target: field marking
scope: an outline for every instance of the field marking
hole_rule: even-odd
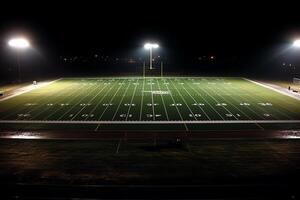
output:
[[[172,99],[176,109],[182,121],[183,121],[183,118],[178,108],[178,106],[177,106],[173,96],[171,92],[170,95],[170,96]],[[189,130],[187,126],[186,123],[183,123],[185,127],[186,131],[190,131]],[[169,91],[171,90],[169,88],[167,84],[166,86]]]
[[[79,80],[86,79],[100,79],[105,80],[110,79],[121,79],[119,80],[126,79],[132,79],[130,78],[139,79],[145,79],[149,78],[156,79],[161,79],[161,76],[146,77],[140,76],[125,76],[123,77],[81,77],[83,78],[77,77],[65,77],[62,79],[68,79],[70,80],[75,79],[76,80],[81,79]],[[203,76],[199,77],[200,76],[164,76],[163,79],[189,79],[187,78],[194,79],[202,79],[209,78],[207,79],[222,78],[243,78],[241,77],[215,77],[211,76],[207,77]]]
[[[56,104],[59,104],[60,100],[56,101],[57,98],[59,98],[65,94],[64,90],[66,89],[73,88],[74,86],[73,84],[69,84],[69,86],[68,86],[61,91],[62,92],[63,92],[62,94],[58,95],[55,96],[54,99],[50,100],[56,102]],[[52,108],[48,107],[47,109],[42,109],[42,111],[38,113],[34,116],[33,115],[32,119],[36,118],[43,113],[48,111],[48,110]],[[60,107],[53,112],[43,118],[45,120],[53,115],[63,108],[62,106]],[[64,103],[66,98],[67,99],[66,95],[63,99],[63,101]],[[72,95],[77,91],[75,90],[70,94]],[[79,87],[81,88],[85,87],[83,86]],[[47,99],[47,105],[49,101]],[[29,111],[31,112],[34,110]]]
[[[167,119],[169,122],[169,118],[165,104],[165,102],[162,94],[160,94],[164,108]],[[158,89],[161,90],[161,89],[158,79],[156,79],[158,85]],[[170,92],[169,90],[169,92],[168,95]]]
[[[117,146],[116,153],[117,155],[119,153],[120,145],[121,147],[122,138],[120,138]]]
[[[244,102],[248,102],[255,107],[257,107],[257,109],[262,109],[262,108],[257,106],[253,100],[250,100],[245,97],[241,95],[237,95],[242,99],[247,101]],[[257,117],[261,118],[266,119],[263,115],[256,114],[258,113],[249,106],[245,106],[250,112],[254,113]],[[228,86],[233,90],[235,90],[238,94],[241,89],[243,91],[246,90],[238,85],[237,87],[231,86],[233,85]],[[254,99],[252,96],[251,94],[251,98]],[[264,112],[265,112],[265,110],[261,110]],[[256,98],[255,101],[257,101]],[[232,96],[231,98],[233,99]]]
[[[210,101],[208,101],[203,97],[202,96],[198,91],[188,84],[190,88],[192,88],[195,92],[196,90],[196,93],[200,94],[201,98],[204,99],[205,102],[209,104],[208,105],[221,117],[224,121],[226,119],[224,118],[223,117],[209,102]],[[197,86],[198,88],[209,96],[211,97],[209,94],[206,90],[202,89],[201,88],[198,84]],[[213,100],[217,103],[218,103],[215,99]]]
[[[88,101],[88,103],[90,103],[101,93],[102,93],[103,90],[106,89],[107,85],[108,87],[108,84],[104,86],[93,98]],[[86,104],[85,106],[84,106],[73,116],[71,120],[75,119],[87,106]],[[101,86],[103,85],[99,83],[98,84],[96,88],[91,91],[95,91],[93,90],[97,89]],[[88,118],[89,117],[90,113],[89,113],[87,117],[85,118]]]
[[[110,99],[109,104],[112,103],[113,100],[118,92],[122,86],[122,85],[121,83],[117,90],[114,94],[112,98]],[[106,107],[99,118],[98,119],[98,120],[102,119],[102,118],[104,114],[108,108],[110,106],[106,106]],[[98,130],[100,126],[100,122],[95,129],[94,131],[98,131]],[[124,81],[120,82],[123,83],[124,83]]]
[[[261,86],[265,88],[267,88],[271,90],[275,91],[286,96],[288,96],[299,101],[300,101],[300,97],[297,97],[293,95],[282,91],[274,88],[268,85],[261,83],[257,82],[247,78],[242,78],[245,80],[255,84]]]
[[[194,113],[193,112],[190,108],[186,101],[183,97],[181,93],[180,93],[178,89],[172,80],[170,80],[170,81],[174,87],[177,92],[180,96],[186,105],[188,109],[193,116],[195,120],[198,120]]]
[[[113,87],[114,89],[115,84],[111,84],[111,88],[110,86],[109,88],[105,95],[103,95],[101,99],[100,98],[100,102],[99,100],[95,107],[93,107],[93,108],[89,113],[89,115],[93,113],[99,106],[103,101],[103,100],[112,89]],[[88,117],[85,118],[85,119],[86,120]],[[108,86],[108,85],[109,84],[105,85]]]
[[[177,120],[171,121],[133,121],[135,120],[129,121],[77,121],[66,121],[44,120],[0,120],[0,124],[253,124],[257,123],[262,124],[277,124],[275,123],[289,124],[293,123],[294,124],[300,124],[300,120],[209,120],[199,121],[193,120],[195,121],[189,120],[181,121]]]
[[[128,119],[128,115],[129,117],[130,110],[132,106],[132,104],[136,91],[137,85],[139,84],[135,84],[134,92],[133,93],[130,103],[130,105],[127,112],[126,119],[125,118],[126,122]],[[138,80],[135,82],[138,83]]]
[[[200,109],[205,115],[210,121],[211,119],[200,105],[198,105],[199,101],[198,103],[195,99],[188,91],[185,87],[186,86],[182,86],[182,87],[193,100],[197,105],[197,107],[201,108]]]
[[[214,112],[218,115],[224,120],[225,120],[222,116],[209,102],[210,101],[208,101],[203,97],[202,97],[201,93],[200,93],[195,89],[191,86],[189,85],[191,84],[187,83],[188,86],[202,98],[200,99],[202,99],[212,108]]]
[[[144,92],[145,78],[143,78],[143,85],[141,93],[142,93],[141,101],[140,112],[139,120],[141,121],[142,117],[143,108],[143,104]]]
[[[223,105],[221,103],[221,107],[223,108],[229,113],[237,120],[239,120],[236,116]],[[207,90],[203,89],[213,100],[214,98],[214,100],[217,104],[220,103],[222,102],[218,102],[216,98],[212,96],[210,92],[206,92],[206,91]],[[209,90],[216,94],[216,92],[214,90],[210,89]],[[228,103],[226,100],[225,102],[228,104]],[[199,84],[198,87],[200,88]],[[208,81],[207,84],[209,83]],[[216,81],[215,79],[214,81]]]
[[[127,92],[131,84],[130,82],[128,83],[127,81],[128,86],[126,88],[125,92],[124,92],[120,101],[114,114],[112,120],[114,120],[117,114],[121,104],[122,104],[124,98],[127,94]]]
[[[27,108],[22,107],[13,111],[2,118],[2,119],[9,118],[11,116],[17,115],[16,114],[21,112],[22,113],[26,113],[31,112],[36,109],[41,107],[43,105],[39,103],[45,101],[43,100],[50,97],[47,95],[43,97],[42,97],[36,101],[34,102],[36,103],[40,104],[34,107],[36,108],[30,109],[30,107],[25,107]],[[69,87],[71,86],[69,84],[69,86],[58,89],[59,93],[60,92]],[[58,79],[57,79],[51,82],[53,83],[62,79],[62,78]],[[29,100],[33,100],[33,101],[36,99],[33,97],[29,97]],[[55,96],[56,98],[56,96],[60,96],[62,95],[57,93]],[[7,111],[11,109],[11,108],[7,110]],[[26,92],[22,93],[23,94]],[[19,118],[18,116],[17,119]]]
[[[89,93],[88,91],[88,94],[83,96],[82,98],[82,93],[78,92],[77,95],[73,96],[71,99],[71,101],[69,101],[70,103],[74,101],[75,100],[77,100],[77,101],[76,102],[73,106],[70,107],[72,108],[66,109],[68,110],[64,112],[58,119],[59,120],[61,119],[71,111],[72,111],[74,107],[78,105],[79,104],[75,104],[78,103],[79,103],[92,93],[96,88],[92,89]],[[92,88],[94,86],[89,86],[88,89]],[[77,98],[78,97],[80,96],[79,100],[78,101]]]
[[[223,97],[224,96],[217,93],[214,91],[215,94],[220,97],[226,102],[229,104],[238,111],[249,119],[249,120],[253,120],[252,118],[248,116],[245,112],[240,109],[232,103],[230,103],[232,102],[227,100],[229,99],[226,99]],[[229,94],[229,98],[230,98],[235,102],[238,104],[239,102],[234,98],[230,95]],[[222,90],[226,90],[227,92],[225,93],[231,94],[229,90],[228,92],[228,88],[227,90],[225,86],[224,88],[222,84]],[[218,86],[217,89],[218,90],[220,90]],[[224,84],[223,82],[220,83]]]
[[[39,83],[36,85],[32,85],[26,86],[18,89],[16,89],[21,91],[14,94],[0,99],[0,102],[7,100],[25,93],[29,92],[33,90],[38,89],[42,87],[47,86],[53,83],[62,79],[63,78],[61,78],[48,82],[43,82]]]
[[[64,90],[69,89],[74,87],[73,84],[68,84],[68,85],[57,91],[56,95],[53,95],[54,99],[50,100],[56,102],[56,99],[59,98],[65,94]],[[52,109],[48,106],[49,107],[45,109],[41,109],[41,111],[36,114],[35,115],[30,117],[30,120],[33,120],[43,113],[49,111],[47,110]],[[43,106],[43,104],[40,104],[40,105],[36,107],[28,112],[26,113],[30,113],[39,108]],[[44,97],[37,101],[39,102],[44,101],[44,99],[48,98],[48,96]],[[49,114],[48,116],[43,117],[43,120],[47,120],[46,119],[53,114]],[[33,124],[29,125],[22,128],[30,128],[32,125]],[[47,104],[49,104],[49,99],[47,99],[44,105]],[[56,113],[58,109],[59,110],[63,108],[61,106],[60,108],[55,110],[55,114]],[[66,99],[66,97],[62,98],[65,99]],[[73,92],[72,93],[73,95]]]
[[[280,115],[283,115],[290,119],[294,119],[293,118],[286,114],[276,109],[272,109],[272,113],[273,112],[277,113],[277,116],[279,113],[279,117],[278,117],[274,115],[271,116],[275,117],[273,118],[280,119]],[[251,80],[249,79],[243,78],[243,79],[252,83],[257,84],[260,86],[264,87],[264,85],[259,83]],[[258,99],[262,99],[264,100],[267,99],[261,96],[255,95],[258,97],[260,98]],[[260,106],[256,106],[262,110],[269,110],[266,108],[261,108]],[[287,110],[287,109],[283,107],[279,104],[278,103],[278,107],[280,107],[286,110]],[[274,89],[270,87],[270,88],[268,87],[270,86],[265,85],[268,88],[266,89],[271,89],[272,90]],[[276,92],[280,92],[278,93],[282,94],[281,91],[278,90],[278,91],[275,90]],[[248,97],[249,95],[252,99],[253,98],[251,94],[251,97],[249,94]],[[252,91],[251,93],[253,93]]]
[[[230,104],[241,113],[246,116],[249,120],[253,120],[254,119],[247,114],[241,109],[237,106],[236,106],[229,101],[229,105]],[[222,87],[224,91],[225,89],[228,93],[229,94],[231,94],[231,92],[228,88],[227,90],[227,87]],[[229,95],[229,99],[230,97],[234,102],[239,103],[237,100],[230,95]],[[247,109],[254,113],[258,116],[251,108],[248,107],[250,106],[246,106]],[[257,126],[262,130],[264,130],[264,128],[258,124],[255,125]],[[239,92],[237,92],[237,96],[238,96],[242,99],[244,98],[240,95],[239,94]],[[221,95],[218,94],[221,98],[225,100],[225,98]],[[224,80],[221,82],[219,82],[217,79],[217,83],[218,82],[224,84]],[[231,88],[236,89],[235,87],[230,86]],[[265,119],[264,116],[263,118]]]
[[[151,96],[152,106],[152,110],[153,120],[155,120],[155,116],[154,103],[153,95],[153,91],[152,88],[153,90],[152,83],[152,79],[150,79],[151,85],[150,83],[151,89]]]

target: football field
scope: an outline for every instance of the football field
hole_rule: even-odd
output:
[[[288,129],[299,128],[300,120],[300,101],[242,78],[202,77],[167,77],[163,78],[155,77],[144,78],[140,77],[108,77],[106,78],[62,78],[46,86],[41,87],[6,100],[0,101],[0,125],[2,130],[11,129],[23,130],[38,129],[74,129],[100,131],[104,130],[115,131],[131,130],[136,131],[170,131],[233,130],[251,129],[255,130],[272,129]]]

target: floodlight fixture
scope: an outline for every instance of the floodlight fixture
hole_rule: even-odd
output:
[[[30,43],[29,42],[26,38],[20,37],[15,37],[17,38],[13,38],[8,41],[8,45],[12,48],[16,49],[17,51],[16,53],[17,55],[18,74],[18,81],[21,82],[21,69],[20,58],[18,57],[20,57],[19,53],[20,55],[20,50],[24,50],[30,47]]]
[[[30,44],[28,40],[24,38],[13,38],[8,41],[8,45],[13,48],[20,49],[25,49],[31,46],[30,45]]]
[[[152,60],[153,62],[152,55],[152,49],[155,49],[159,47],[160,46],[156,43],[146,43],[144,46],[145,49],[149,50],[150,57],[149,55],[150,59],[150,69],[154,68],[152,66]]]

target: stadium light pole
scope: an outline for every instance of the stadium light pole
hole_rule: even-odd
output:
[[[18,73],[18,81],[21,82],[21,74],[20,57],[20,51],[23,50],[24,50],[30,47],[30,45],[29,41],[25,38],[18,37],[20,38],[13,38],[8,41],[8,45],[12,48],[16,49],[17,51],[17,57]]]
[[[152,66],[152,53],[153,49],[155,49],[159,47],[159,45],[155,43],[146,43],[144,46],[145,49],[149,50],[149,52],[150,56],[149,54],[150,60],[150,71],[153,67]]]

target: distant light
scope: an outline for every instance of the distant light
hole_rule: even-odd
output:
[[[14,48],[23,49],[28,48],[30,46],[29,41],[24,38],[15,38],[10,40],[9,39],[8,45]]]
[[[300,39],[296,40],[295,40],[293,44],[294,47],[300,48]]]
[[[154,43],[146,43],[144,46],[145,49],[157,48],[160,46],[158,44]]]

